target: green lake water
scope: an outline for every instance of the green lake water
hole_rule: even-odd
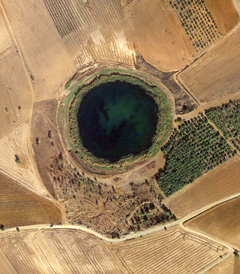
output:
[[[78,122],[81,139],[84,146],[86,148],[97,157],[107,159],[111,162],[116,162],[122,157],[131,154],[137,155],[151,146],[153,137],[156,132],[158,108],[153,98],[144,91],[141,87],[126,82],[116,81],[100,85],[89,91],[84,97],[80,105],[78,112]]]

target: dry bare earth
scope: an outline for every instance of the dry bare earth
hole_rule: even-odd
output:
[[[166,231],[147,236],[117,245],[113,245],[113,248],[120,259],[128,269],[130,273],[144,274],[167,273],[199,273],[215,262],[220,261],[219,256],[227,254],[227,249],[222,246],[189,233],[185,233],[177,226]]]
[[[0,175],[0,187],[1,191],[0,200],[0,223],[4,225],[6,228],[10,227],[21,226],[25,225],[54,223],[55,224],[62,222],[61,212],[59,208],[55,206],[52,202],[44,198],[42,198],[21,186],[16,182],[9,178],[1,174]]]
[[[230,274],[234,274],[234,255],[233,255],[226,260],[220,264],[219,264],[208,271],[207,274],[223,274],[227,273]]]
[[[195,181],[194,183],[187,186],[183,189],[178,192],[167,199],[165,201],[166,206],[179,218],[187,215],[194,211],[217,201],[233,194],[240,192],[240,158],[237,156],[203,176]]]
[[[0,139],[0,171],[5,174],[8,174],[14,180],[32,189],[37,192],[46,196],[47,192],[42,182],[41,182],[37,172],[32,154],[32,148],[30,142],[29,131],[29,127],[27,123],[22,123],[8,134],[8,136],[5,136]],[[21,163],[17,163],[15,156],[16,154],[19,158]]]
[[[236,26],[239,21],[239,15],[232,1],[220,0],[204,0],[206,4],[207,7],[211,13],[213,17],[213,18],[217,25],[220,32],[224,35],[234,27]]]
[[[76,65],[80,67],[90,62],[96,61],[114,61],[132,65],[134,54],[132,44],[127,42],[127,38],[125,35],[125,31],[128,27],[126,20],[125,21],[120,1],[112,0],[104,0],[100,1],[96,0],[87,1],[87,5],[80,1],[74,0],[70,2],[66,0],[60,2],[57,0],[44,0],[47,8],[52,17],[55,24],[59,32],[67,46],[69,51],[74,55]]]
[[[202,232],[210,235],[216,238],[221,239],[225,241],[230,243],[231,245],[239,250],[240,248],[240,236],[239,232],[240,228],[240,210],[239,212],[240,204],[240,197],[232,200],[215,207],[211,209],[191,220],[186,223],[187,227],[189,227]]]
[[[238,274],[240,270],[238,264],[239,266],[238,260],[240,259],[237,259],[233,254],[221,263],[217,265],[208,271],[207,274]]]
[[[84,232],[70,230],[58,229],[53,231],[49,230],[13,233],[5,233],[1,236],[0,259],[1,268],[0,273],[9,274],[22,273],[34,274],[51,273],[87,273],[91,274],[95,273],[108,274],[127,273],[114,254],[104,242],[95,237]]]
[[[37,1],[17,0],[19,1],[9,0],[3,0],[2,2],[5,9],[16,39],[23,56],[26,67],[33,80],[34,98],[35,101],[53,98],[59,94],[59,89],[67,80],[75,72],[76,68],[73,62],[73,57],[69,54],[65,45],[56,29],[54,24],[44,4],[43,0]],[[16,86],[20,84],[12,83]],[[21,97],[25,100],[25,95]]]
[[[1,119],[0,138],[4,135],[10,130],[18,125],[23,121],[27,120],[29,116],[32,100],[32,93],[28,78],[23,65],[19,54],[12,38],[8,31],[6,23],[6,19],[0,4],[0,98],[1,96],[0,105],[0,115]],[[17,107],[21,106],[21,110]]]
[[[1,243],[0,252],[1,273],[7,274],[18,273],[83,273],[89,274],[96,273],[102,274],[129,273],[145,274],[158,273],[198,273],[208,267],[212,264],[221,260],[220,255],[224,257],[227,253],[227,249],[223,246],[188,233],[186,235],[180,228],[176,227],[170,230],[134,240],[123,242],[119,244],[113,244],[107,243],[85,232],[66,229],[46,229],[15,233],[7,232],[0,236]]]
[[[181,73],[179,74],[179,78],[191,91],[202,103],[210,102],[227,96],[240,90],[240,57],[240,46],[239,42],[240,38],[240,28],[227,37],[225,36],[222,41],[189,67]]]
[[[125,7],[124,11],[125,15],[128,20],[132,30],[131,38],[136,47],[137,51],[141,53],[146,61],[163,71],[173,71],[182,68],[193,59],[193,56],[197,54],[192,45],[181,24],[170,5],[169,1],[147,0],[140,0],[138,1],[134,1]]]

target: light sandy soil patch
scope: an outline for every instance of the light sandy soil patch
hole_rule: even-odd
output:
[[[40,231],[33,230],[27,233],[26,232],[12,233],[4,233],[4,235],[0,236],[1,242],[0,253],[1,273],[9,273],[13,274],[18,273],[27,273],[40,274],[44,273],[48,274],[57,273],[76,273],[97,274],[101,273],[108,274],[119,274],[128,273],[118,260],[114,253],[109,249],[108,245],[101,240],[87,233],[79,231],[61,229],[52,231],[47,229]]]
[[[240,272],[234,272],[235,266],[235,257],[236,256],[232,255],[230,257],[225,260],[221,263],[217,265],[208,271],[207,274],[236,274]]]
[[[21,186],[16,182],[9,178],[0,174],[0,187],[1,191],[0,200],[0,223],[4,225],[6,228],[19,226],[39,224],[43,224],[52,223],[57,224],[62,222],[61,212],[60,209],[51,202],[33,193],[25,188]]]
[[[32,92],[20,58],[18,54],[15,50],[4,56],[0,60],[0,115],[1,119],[0,138],[4,135],[10,130],[29,118],[32,101]]]
[[[229,243],[235,248],[240,249],[240,236],[239,232],[240,226],[240,210],[239,212],[240,204],[240,197],[235,199],[231,200],[213,208],[187,222],[186,221],[186,226],[191,228],[197,231],[200,231],[204,233],[225,241]]]
[[[240,158],[237,156],[220,166],[195,181],[194,183],[187,186],[175,194],[171,196],[167,199],[165,201],[166,206],[178,217],[176,218],[181,218],[196,210],[208,205],[233,194],[240,192]]]
[[[223,256],[227,254],[227,249],[224,247],[215,243],[183,231],[177,226],[166,231],[147,236],[117,245],[112,245],[118,257],[128,269],[130,273],[146,274],[165,273],[199,273],[214,263],[221,260],[218,256],[222,255]]]
[[[31,189],[40,193],[47,196],[47,191],[42,183],[39,178],[32,155],[32,150],[30,142],[29,131],[29,127],[27,123],[23,123],[15,128],[9,135],[4,137],[0,139],[0,171],[11,176],[12,179],[15,180]],[[16,155],[19,159],[19,162],[15,161],[17,160]]]
[[[234,27],[236,26],[239,21],[239,15],[232,1],[220,0],[205,0],[205,3],[212,15],[214,20],[216,23],[220,32],[224,35]]]
[[[9,48],[11,47],[12,43],[5,24],[4,20],[4,16],[1,9],[0,10],[0,58],[4,52]]]
[[[138,1],[134,1],[125,7],[124,12],[133,30],[131,38],[136,47],[137,51],[141,53],[146,61],[163,71],[173,71],[182,68],[192,60],[196,52],[191,43],[169,3],[168,1],[146,0],[140,0]]]
[[[69,51],[74,56],[74,60],[77,66],[81,67],[94,61],[107,61],[124,63],[132,66],[133,64],[134,52],[132,44],[128,42],[124,33],[128,28],[127,21],[125,20],[120,1],[112,0],[91,0],[84,4],[83,1],[73,0],[70,2],[67,0],[63,0],[60,2],[57,0],[43,0],[51,16],[56,27],[63,39]]]
[[[35,101],[56,97],[59,93],[59,87],[65,84],[65,83],[74,73],[76,69],[72,57],[68,52],[47,11],[42,0],[38,1],[34,1],[20,0],[16,1],[12,0],[3,0],[3,5],[6,11],[7,16],[9,20],[14,34],[24,58],[28,72],[32,79],[35,93]],[[24,96],[21,97],[25,100]],[[19,86],[16,83],[15,86]]]
[[[239,83],[240,75],[240,46],[239,42],[240,38],[240,29],[238,29],[229,36],[230,37],[225,36],[221,43],[217,45],[181,73],[179,75],[179,80],[197,97],[200,102],[204,103],[220,99],[226,96],[236,92],[240,90],[240,81]]]

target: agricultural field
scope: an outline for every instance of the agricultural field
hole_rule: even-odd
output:
[[[235,31],[221,39],[221,40],[216,46],[212,48],[204,55],[184,70],[178,75],[178,79],[190,90],[199,101],[203,104],[224,98],[238,92],[240,87],[239,83],[240,73],[240,58],[238,58],[240,54],[240,47],[239,43],[240,35],[240,28],[238,27]]]
[[[207,274],[227,274],[225,273],[231,274],[235,274],[239,273],[239,267],[237,266],[235,261],[240,260],[233,255],[235,254],[232,254],[232,255],[221,263],[215,266],[208,271]]]
[[[221,32],[219,31],[210,11],[208,9],[206,5],[204,0],[200,1],[194,0],[173,0],[169,2],[177,15],[181,23],[193,46],[197,52],[200,52],[210,45],[215,41],[222,36]]]
[[[240,214],[239,210],[240,204],[240,197],[236,198],[216,206],[209,210],[186,222],[185,225],[190,228],[194,229],[194,230],[203,232],[205,234],[210,235],[216,239],[220,239],[230,244],[235,248],[239,250],[240,246],[240,237],[239,233],[240,225]]]
[[[12,40],[8,29],[5,15],[1,5],[0,6],[0,93],[1,91],[0,110],[1,123],[0,134],[0,138],[12,129],[24,121],[29,117],[31,105],[32,97],[32,92],[27,75],[22,62],[21,57],[18,52],[17,48],[15,44]]]
[[[199,209],[208,205],[216,202],[224,198],[240,192],[240,159],[237,155],[231,159],[198,179],[191,184],[171,196],[164,201],[167,207],[175,214],[177,218],[181,218]]]
[[[236,100],[235,101],[231,101],[221,106],[211,108],[206,110],[205,112],[208,118],[209,119],[216,125],[219,130],[223,132],[224,137],[229,140],[233,144],[236,149],[240,151],[240,130],[239,126],[240,116],[240,101]]]
[[[79,230],[69,229],[48,229],[21,231],[17,233],[6,232],[0,236],[1,241],[0,254],[1,269],[6,273],[47,273],[85,273],[89,274],[96,273],[122,274],[135,273],[157,273],[161,270],[165,273],[185,273],[185,271],[192,273],[198,273],[206,269],[212,264],[220,262],[227,254],[227,248],[221,245],[186,232],[177,227],[175,227],[170,230],[158,233],[129,241],[125,241],[121,243],[107,243],[88,233]],[[150,256],[155,260],[149,260]],[[190,256],[191,260],[186,259]]]
[[[0,56],[4,55],[8,49],[12,46],[12,42],[9,34],[5,23],[4,21],[4,17],[2,9],[0,9],[0,41]]]
[[[0,235],[1,243],[0,251],[1,273],[9,273],[13,274],[18,273],[25,273],[40,274],[44,273],[48,274],[57,273],[85,273],[89,274],[96,273],[113,274],[128,273],[117,259],[113,252],[109,249],[108,245],[99,239],[84,232],[71,230],[59,229],[52,231],[49,229],[39,231],[35,230],[31,230],[27,232],[11,233],[11,232]]]
[[[233,1],[217,0],[219,1],[213,0],[204,0],[206,6],[211,13],[212,16],[221,34],[224,35],[234,28],[239,22],[240,17],[234,4]]]
[[[220,256],[224,257],[227,253],[227,249],[220,245],[189,233],[186,233],[178,227],[174,227],[169,230],[140,238],[127,242],[121,243],[116,245],[112,245],[112,248],[120,260],[126,267],[130,273],[146,274],[145,273],[153,274],[161,272],[162,273],[199,273],[214,263],[221,261]]]
[[[17,1],[11,0],[3,0],[2,2],[10,24],[19,48],[18,49],[24,58],[21,63],[21,67],[13,70],[13,66],[9,66],[12,70],[8,72],[6,81],[10,81],[9,74],[15,78],[18,74],[20,75],[15,82],[11,81],[11,85],[18,88],[18,93],[14,96],[17,98],[20,94],[19,85],[20,87],[19,77],[25,77],[23,66],[26,66],[28,80],[32,86],[34,97],[34,101],[45,100],[55,98],[59,95],[59,88],[64,85],[67,80],[75,73],[76,67],[73,61],[73,57],[68,51],[48,13],[44,4],[43,0],[35,1],[21,0]],[[27,104],[28,100],[27,98],[31,95],[31,91],[25,87],[24,92],[20,98]],[[11,60],[11,65],[15,63],[15,61]],[[23,111],[24,109],[23,104],[17,103],[22,106]],[[33,102],[33,98],[31,98],[31,105]]]
[[[57,0],[44,0],[44,3],[58,31],[66,45],[69,51],[74,57],[75,64],[80,67],[96,60],[101,61],[121,62],[130,65],[132,65],[134,53],[132,44],[128,42],[125,33],[125,29],[129,29],[125,19],[120,1],[108,0],[104,0],[100,2],[96,0],[88,1],[84,5],[83,1],[70,1],[64,0],[60,2]]]
[[[190,120],[185,121],[175,129],[168,141],[161,149],[163,152],[166,160],[164,168],[160,170],[156,176],[159,186],[167,197],[181,189],[186,185],[193,182],[196,179],[229,159],[237,153],[233,150],[214,128],[210,125],[206,117],[202,115]]]
[[[173,71],[182,68],[193,59],[196,54],[197,54],[189,39],[181,25],[176,15],[168,2],[169,1],[147,0],[131,1],[124,9],[124,13],[131,27],[129,38],[135,45],[137,54],[141,54],[145,60],[157,68],[162,71]]]
[[[234,248],[239,249],[240,205],[240,137],[239,121],[240,117],[240,57],[240,3],[236,0],[29,0],[0,0],[0,219],[0,273],[7,274],[78,273],[95,274],[218,273],[239,273],[240,266],[238,257],[233,255]],[[122,162],[109,161],[102,169],[90,161],[88,166],[83,155],[79,156],[76,147],[70,145],[68,132],[74,133],[70,137],[83,136],[77,120],[72,119],[71,110],[78,116],[79,104],[73,111],[69,93],[77,90],[76,84],[87,85],[96,76],[100,84],[106,84],[111,74],[115,86],[120,83],[116,74],[123,71],[150,82],[145,92],[154,91],[156,84],[166,97],[159,99],[157,90],[152,94],[156,99],[147,116],[140,99],[134,100],[133,114],[127,114],[128,94],[120,93],[123,98],[118,105],[114,96],[106,103],[104,95],[99,109],[92,107],[93,126],[99,126],[100,138],[106,143],[106,137],[119,139],[118,129],[123,127],[125,136],[134,136],[140,140],[151,140],[155,145],[147,156],[144,144],[138,155],[140,160],[130,164],[131,153],[121,156],[122,146],[134,148],[135,142],[126,144],[126,138],[120,141],[119,158]],[[157,126],[147,139],[144,133],[151,127],[141,122],[132,135],[130,131],[140,116],[137,111],[153,125],[153,109],[167,102],[169,106],[165,124],[160,122],[165,118],[159,111]],[[88,128],[90,119],[86,119],[86,107],[78,119],[86,121]],[[85,135],[87,140],[99,134],[94,130]],[[119,119],[119,111],[126,111],[124,118]],[[107,79],[97,77],[107,71]],[[105,123],[101,129],[97,116]],[[172,131],[159,130],[164,126]],[[130,82],[136,91],[136,82]],[[99,163],[105,163],[99,155]]]
[[[54,204],[49,200],[42,198],[36,194],[19,185],[18,182],[15,182],[9,178],[1,174],[0,175],[0,187],[1,191],[0,200],[0,205],[1,209],[0,214],[0,223],[4,225],[5,228],[14,227],[25,225],[39,224],[46,223],[50,224],[52,223],[57,224],[62,222],[61,210]]]

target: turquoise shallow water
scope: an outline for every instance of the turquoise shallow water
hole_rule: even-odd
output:
[[[89,91],[84,97],[80,105],[78,113],[78,122],[81,139],[84,146],[97,157],[107,159],[114,162],[129,154],[138,154],[147,149],[151,146],[153,137],[156,130],[158,108],[153,98],[146,93],[141,87],[125,82],[116,81],[100,85]]]

